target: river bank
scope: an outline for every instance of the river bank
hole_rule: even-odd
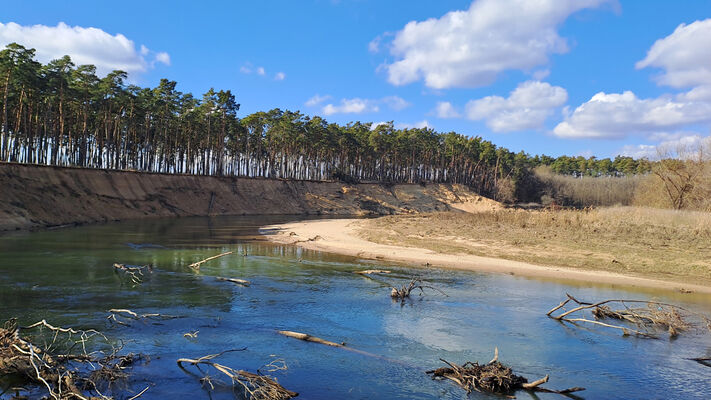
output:
[[[623,285],[670,290],[681,292],[691,292],[711,294],[711,287],[704,279],[686,280],[663,279],[657,276],[637,272],[625,273],[623,267],[619,268],[620,272],[605,270],[574,268],[558,265],[533,263],[468,253],[459,249],[435,250],[433,245],[419,245],[408,241],[406,235],[397,230],[399,217],[386,217],[372,220],[346,219],[305,221],[266,226],[259,231],[270,241],[282,244],[293,244],[307,249],[342,254],[367,259],[405,263],[410,266],[433,266],[465,270],[515,275],[553,280],[564,280],[616,285]],[[386,240],[371,241],[367,235],[376,229],[392,236]],[[453,244],[458,238],[429,236],[421,239],[435,245],[439,239]],[[488,246],[484,243],[469,244],[469,247],[479,247],[477,252],[486,254]],[[450,216],[459,220],[469,218],[468,214],[458,214]],[[423,218],[423,216],[414,216],[411,218]],[[554,251],[566,251],[558,249]]]
[[[0,232],[21,229],[39,229],[49,227],[157,217],[214,216],[221,215],[330,215],[351,216],[382,215],[451,210],[488,204],[495,208],[496,203],[472,192],[462,185],[430,184],[423,186],[415,184],[389,185],[271,179],[203,176],[44,166],[7,163],[0,163]]]

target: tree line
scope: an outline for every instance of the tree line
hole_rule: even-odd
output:
[[[525,184],[535,166],[548,165],[558,173],[578,175],[622,175],[649,171],[648,162],[622,157],[607,159],[531,156],[523,152],[514,153],[479,137],[468,137],[454,132],[440,133],[428,128],[396,129],[393,123],[377,124],[356,122],[340,125],[316,116],[310,117],[298,112],[275,109],[238,118],[239,105],[232,91],[210,89],[200,97],[178,91],[176,82],[163,78],[155,89],[126,84],[127,73],[117,70],[99,78],[93,65],[76,65],[66,56],[43,65],[35,60],[35,51],[13,42],[0,52],[0,98],[2,105],[0,140],[0,161],[168,173],[317,180],[368,181],[387,183],[412,183],[441,182],[465,184],[485,196],[525,198],[532,189]]]

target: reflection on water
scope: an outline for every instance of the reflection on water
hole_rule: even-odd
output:
[[[290,369],[277,377],[285,387],[299,392],[304,399],[346,399],[395,398],[407,399],[466,399],[464,392],[448,383],[431,381],[422,371],[439,365],[439,357],[458,362],[490,359],[495,346],[501,350],[500,359],[519,373],[534,379],[550,373],[552,388],[587,386],[582,398],[706,398],[711,384],[711,369],[684,358],[711,355],[711,337],[694,331],[673,341],[623,338],[617,332],[588,327],[576,328],[550,320],[543,315],[569,291],[582,299],[625,298],[657,298],[708,313],[711,309],[710,297],[651,291],[630,292],[617,288],[541,281],[508,276],[433,269],[426,271],[394,266],[401,277],[420,272],[431,285],[444,289],[449,298],[432,292],[401,305],[390,300],[388,288],[349,271],[374,267],[374,263],[258,242],[252,236],[260,225],[279,222],[279,217],[220,217],[137,221],[31,233],[18,233],[0,237],[0,320],[19,315],[21,325],[43,319],[65,326],[100,329],[112,338],[128,339],[125,350],[149,354],[152,361],[135,369],[131,385],[140,391],[149,381],[156,384],[141,397],[147,399],[187,397],[209,398],[198,381],[178,369],[174,361],[180,357],[195,357],[247,346],[247,351],[224,354],[222,364],[252,371],[278,357],[285,359]],[[109,308],[127,308],[137,312],[176,315],[183,318],[127,326],[111,325],[106,318]],[[279,329],[306,332],[384,357],[376,358],[287,338],[274,333]],[[137,287],[122,281],[111,268],[114,262],[137,265],[154,264],[155,272]],[[184,265],[231,249],[235,254],[204,263],[199,274],[192,273]],[[216,275],[251,280],[252,286],[247,288],[213,279]],[[231,391],[213,393],[213,398],[233,398]],[[198,330],[197,339],[186,339],[182,334]],[[559,398],[540,393],[539,398]],[[475,393],[471,398],[489,398]]]

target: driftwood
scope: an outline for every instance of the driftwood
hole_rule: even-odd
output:
[[[15,391],[27,391],[30,396],[39,396],[39,393],[44,392],[43,398],[58,400],[77,399],[110,399],[102,390],[108,389],[115,393],[110,383],[128,378],[127,368],[142,357],[130,354],[123,356],[117,355],[118,349],[111,347],[109,340],[100,332],[93,330],[76,330],[72,328],[56,327],[43,320],[25,327],[19,327],[16,319],[10,319],[0,329],[0,376],[13,376],[29,388]],[[112,348],[108,356],[95,346],[98,339],[102,348]],[[33,340],[20,335],[21,330],[33,336]],[[139,398],[145,390],[132,398]]]
[[[216,280],[220,281],[224,281],[234,283],[243,286],[247,286],[247,287],[251,285],[250,281],[234,278],[220,277],[216,277]]]
[[[494,357],[489,363],[482,365],[475,362],[467,362],[460,366],[454,363],[441,359],[448,366],[426,371],[434,379],[447,379],[454,382],[469,393],[473,391],[510,395],[519,390],[525,390],[535,392],[543,392],[567,395],[585,389],[580,387],[575,387],[562,390],[553,390],[539,386],[549,381],[548,375],[533,382],[528,382],[527,378],[514,374],[511,369],[498,361],[498,347]]]
[[[645,338],[658,339],[658,329],[665,329],[669,336],[673,337],[698,325],[690,321],[694,317],[711,331],[711,319],[706,316],[672,304],[642,300],[610,299],[593,303],[581,301],[566,293],[567,298],[547,313],[547,317],[560,321],[575,323],[588,323],[609,328],[621,330],[624,336],[633,335]],[[570,302],[576,306],[568,310],[564,310],[558,314],[553,314],[562,309]],[[604,322],[600,320],[617,320],[624,324],[613,324]],[[621,309],[612,309],[610,305],[621,305]],[[592,319],[585,316],[586,311],[590,312]],[[640,304],[646,307],[631,307]]]
[[[136,285],[142,283],[144,276],[144,272],[148,273],[152,273],[154,267],[150,264],[142,266],[133,266],[124,264],[114,263],[113,265],[114,271],[118,274],[123,274],[123,276],[130,278],[131,282]]]
[[[201,264],[202,264],[208,261],[228,255],[233,253],[233,251],[229,251],[217,255],[215,256],[210,257],[188,265],[188,267],[194,270],[199,271]]]
[[[184,358],[177,359],[178,366],[187,372],[184,363],[194,366],[204,375],[201,379],[202,384],[214,390],[214,382],[212,378],[200,368],[201,365],[211,367],[230,378],[232,385],[239,385],[248,399],[257,400],[286,400],[298,396],[298,393],[286,389],[277,382],[276,378],[262,374],[259,370],[255,373],[242,370],[237,370],[211,361],[227,352],[236,351],[241,351],[246,349],[235,349],[201,357],[196,359]],[[269,372],[286,369],[286,366],[283,360],[275,360],[265,366]]]

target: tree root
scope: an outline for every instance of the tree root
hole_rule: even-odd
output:
[[[237,370],[211,361],[228,351],[205,356],[196,359],[184,358],[177,359],[177,363],[180,368],[187,372],[184,363],[194,366],[204,375],[201,379],[202,384],[214,388],[213,380],[207,373],[200,369],[200,365],[209,366],[220,372],[229,378],[232,385],[239,385],[247,398],[254,400],[286,400],[298,396],[298,393],[286,389],[277,382],[276,378],[262,374],[258,369],[257,374],[242,370]],[[286,369],[286,364],[281,360],[275,360],[264,367],[270,372]],[[246,349],[228,350],[229,351],[240,351]]]
[[[447,379],[454,382],[469,393],[473,391],[510,395],[519,390],[525,390],[535,392],[557,393],[565,395],[586,389],[579,387],[575,387],[562,390],[553,390],[539,386],[549,381],[549,375],[530,383],[525,377],[514,374],[511,369],[498,361],[498,347],[494,357],[489,363],[481,365],[477,363],[467,362],[461,366],[440,358],[440,360],[449,366],[426,371],[426,373],[432,375],[433,379]]]
[[[573,323],[588,323],[615,329],[621,330],[625,336],[632,335],[647,338],[657,339],[659,328],[666,330],[669,336],[673,337],[696,326],[705,325],[711,331],[711,318],[675,305],[653,301],[616,299],[603,300],[595,303],[583,302],[566,293],[567,298],[558,305],[549,311],[546,315],[555,320]],[[555,315],[555,312],[565,307],[570,301],[578,306]],[[617,320],[625,323],[625,325],[615,325],[599,321],[606,320]],[[622,309],[611,309],[610,304],[620,304]],[[584,311],[590,311],[592,318],[585,318]],[[631,307],[630,304],[643,304],[647,307]],[[689,321],[696,318],[695,322]]]

